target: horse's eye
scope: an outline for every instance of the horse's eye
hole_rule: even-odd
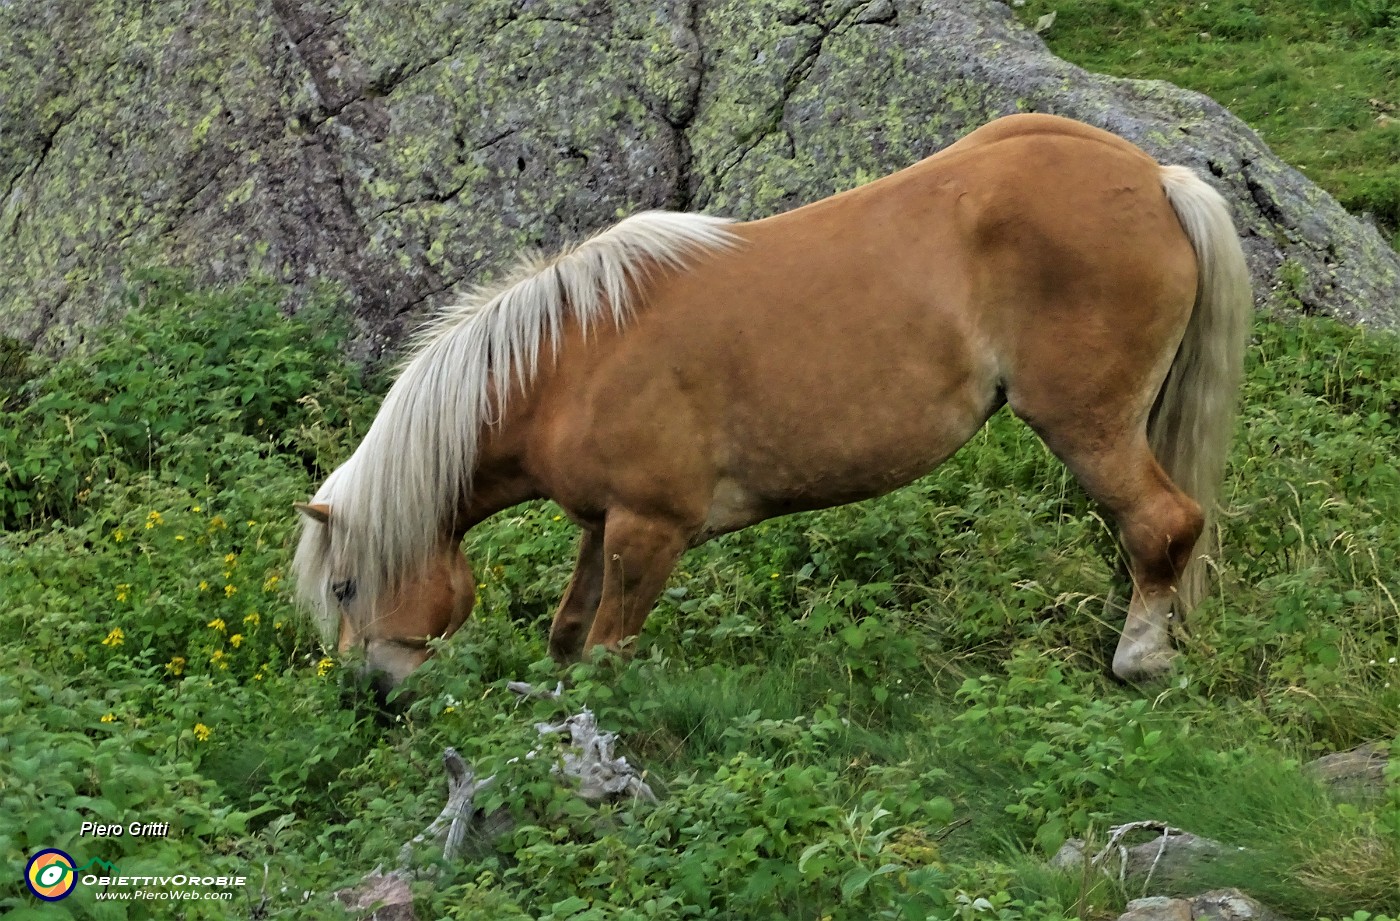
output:
[[[354,580],[344,580],[332,584],[331,589],[333,594],[340,603],[345,604],[354,599],[357,590]]]

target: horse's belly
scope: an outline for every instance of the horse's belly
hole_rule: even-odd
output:
[[[714,490],[704,528],[706,539],[775,516],[855,502],[881,495],[907,484],[935,468],[959,449],[1001,404],[994,383],[984,387],[969,388],[922,405],[868,407],[864,413],[822,412],[787,415],[780,421],[770,417],[767,431],[732,431],[726,453],[729,460]]]

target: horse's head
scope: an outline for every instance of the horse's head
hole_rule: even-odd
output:
[[[431,655],[428,642],[454,634],[468,618],[474,603],[475,583],[470,565],[454,542],[445,541],[422,568],[383,591],[363,590],[364,582],[353,572],[322,571],[323,585],[303,587],[308,594],[325,598],[339,610],[338,650],[342,653],[359,650],[364,656],[364,672],[373,675],[377,688],[384,693],[398,685]],[[311,521],[330,527],[332,519],[331,507],[323,504],[297,504],[295,508]]]

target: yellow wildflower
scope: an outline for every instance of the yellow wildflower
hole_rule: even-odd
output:
[[[225,659],[225,653],[221,650],[215,650],[210,657],[210,663],[220,668],[225,670],[229,667]]]
[[[202,512],[202,507],[199,505],[195,505],[191,507],[191,512],[198,513]]]
[[[216,618],[207,624],[208,627],[222,633],[226,631],[226,622],[221,618]]]
[[[231,584],[227,584],[224,588],[225,597],[231,597],[238,592],[237,587]]]
[[[227,528],[227,524],[221,516],[216,515],[210,520],[209,527],[212,530],[219,530]]]
[[[114,713],[109,712],[101,717],[100,720],[103,723],[109,723],[114,722],[116,718]]]
[[[175,676],[179,676],[183,674],[184,669],[186,662],[185,658],[180,656],[175,656],[166,664],[165,668],[168,673]]]
[[[124,632],[119,628],[113,628],[102,642],[102,645],[114,648],[122,644],[124,640]]]
[[[326,656],[317,662],[317,673],[318,677],[325,677],[331,671],[334,666],[334,661]]]
[[[116,597],[119,602],[124,602],[128,600],[130,587],[130,584],[118,584],[116,588]]]
[[[201,580],[198,586],[199,591],[207,591],[210,587],[209,583],[205,580]]]
[[[229,642],[233,647],[238,648],[244,640],[242,634],[235,634],[229,637]]]
[[[147,516],[146,525],[147,530],[158,525],[163,524],[163,518],[160,512],[156,510],[152,510]]]
[[[280,581],[280,577],[274,574],[268,577],[263,584],[263,592],[268,593],[272,592]]]
[[[224,562],[231,567],[231,566],[236,565],[237,559],[237,555],[234,553],[227,553],[224,558]]]
[[[264,663],[258,670],[253,677],[253,680],[262,681],[268,667],[268,663]]]
[[[256,611],[252,611],[242,619],[244,624],[256,627],[260,624],[260,614]]]
[[[208,741],[212,733],[211,729],[203,723],[197,723],[193,729],[194,737],[200,742]]]
[[[117,529],[114,533],[113,537],[114,541],[119,543],[125,540],[126,535],[122,529]]]

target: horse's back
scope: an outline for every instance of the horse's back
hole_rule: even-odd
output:
[[[932,156],[934,157],[992,145],[1003,141],[1039,138],[1059,138],[1095,143],[1150,164],[1156,163],[1148,154],[1124,138],[1086,123],[1055,115],[1040,113],[1022,113],[1002,117],[981,126]]]
[[[570,478],[588,478],[587,493],[633,491],[615,482],[624,470],[655,497],[676,499],[675,516],[702,516],[706,532],[726,530],[781,512],[851,501],[884,492],[926,473],[963,444],[1008,395],[1027,385],[1048,401],[1084,397],[1074,389],[1082,378],[1094,392],[1157,374],[1166,341],[1181,335],[1195,293],[1194,256],[1162,190],[1157,164],[1134,146],[1088,126],[1049,116],[1016,116],[996,121],[907,170],[794,211],[732,227],[741,244],[732,251],[704,255],[687,271],[661,273],[644,287],[637,315],[626,329],[561,353],[558,455]]]
[[[1005,117],[980,128],[953,145],[898,173],[794,211],[735,228],[751,247],[716,265],[714,274],[757,286],[760,309],[797,326],[811,325],[816,336],[828,331],[858,350],[868,341],[871,355],[898,356],[911,347],[925,347],[930,358],[966,371],[948,350],[1008,369],[1053,342],[1069,359],[1076,352],[1090,362],[1094,353],[1150,351],[1154,342],[1180,335],[1195,299],[1197,271],[1193,249],[1162,187],[1162,168],[1137,146],[1097,128],[1057,116],[1026,114]],[[795,332],[807,355],[815,343]],[[703,286],[710,273],[698,273],[692,281]]]

